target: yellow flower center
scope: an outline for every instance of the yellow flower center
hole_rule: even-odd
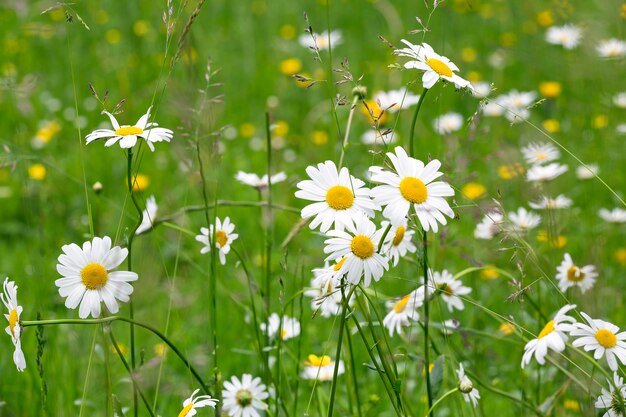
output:
[[[330,357],[331,356],[325,355],[319,357],[313,354],[309,354],[305,363],[306,365],[311,366],[320,367],[329,365],[332,361]]]
[[[123,126],[118,129],[114,131],[115,135],[123,136],[136,135],[143,133],[143,129],[140,128],[135,126]]]
[[[340,270],[344,263],[347,258],[348,257],[344,257],[334,265],[333,269],[336,273],[339,269]]]
[[[13,337],[15,337],[14,329],[18,322],[18,315],[16,310],[12,309],[9,313],[9,325],[10,331]]]
[[[339,186],[334,186],[329,189],[326,194],[326,201],[330,207],[336,210],[342,210],[350,208],[353,204],[354,200],[354,196],[351,190],[347,187],[337,185]]]
[[[281,329],[280,335],[281,333],[281,339],[285,339],[288,333],[286,329]]]
[[[404,237],[405,231],[405,230],[404,226],[399,226],[396,231],[395,235],[392,242],[393,246],[398,246],[402,241]]]
[[[453,291],[451,287],[446,283],[442,283],[442,284],[437,285],[437,289],[438,289],[446,295],[449,296],[453,295]]]
[[[372,256],[374,252],[375,248],[373,243],[370,238],[364,235],[356,235],[351,242],[351,250],[354,255],[362,259],[366,259]]]
[[[411,294],[407,294],[409,295],[406,295],[395,304],[393,309],[395,313],[399,314],[403,312],[410,298]]]
[[[401,194],[405,199],[412,203],[420,204],[426,201],[428,194],[428,190],[423,181],[417,178],[413,177],[406,177],[400,182],[400,186],[399,186]]]
[[[248,406],[252,403],[253,398],[252,394],[249,390],[245,389],[242,389],[237,392],[236,396],[236,400],[239,405],[243,408],[247,407]]]
[[[178,417],[183,417],[187,416],[187,415],[192,408],[193,408],[194,404],[192,401],[191,403],[184,407],[180,413],[179,413]]]
[[[536,159],[542,161],[546,159],[547,158],[547,154],[543,152],[541,152],[536,155]]]
[[[431,58],[426,60],[426,64],[430,66],[432,70],[436,72],[437,74],[441,76],[452,77],[453,73],[449,66],[443,62],[439,60],[434,58]]]
[[[550,320],[544,327],[539,334],[537,338],[538,339],[540,339],[546,336],[551,333],[555,330],[554,321],[552,320]]]
[[[96,290],[102,287],[107,283],[108,279],[108,274],[105,268],[101,264],[95,263],[90,263],[85,266],[81,271],[81,277],[82,281],[87,289],[92,290]]]
[[[616,337],[614,333],[606,329],[601,329],[595,332],[595,337],[599,344],[606,348],[612,348],[616,346],[617,342]]]
[[[568,269],[567,273],[567,277],[569,281],[575,282],[579,282],[583,280],[585,278],[585,274],[578,267],[574,266],[573,266]]]
[[[224,247],[227,243],[228,239],[227,233],[222,230],[217,230],[215,234],[216,241],[220,248]]]

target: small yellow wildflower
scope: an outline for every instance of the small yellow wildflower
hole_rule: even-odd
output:
[[[138,173],[133,179],[133,191],[135,192],[139,192],[145,190],[150,184],[150,180],[148,176],[144,174],[140,173]]]
[[[550,133],[556,133],[560,131],[560,123],[558,120],[554,119],[547,119],[542,122],[543,127],[546,131]]]
[[[503,335],[507,336],[512,334],[515,330],[516,326],[512,323],[504,323],[499,326],[499,330]]]
[[[294,39],[296,34],[296,30],[294,26],[289,24],[284,24],[286,25],[281,26],[279,33],[280,37],[286,40],[290,40]]]
[[[546,230],[539,230],[537,234],[537,240],[541,242],[545,242],[549,243],[551,247],[559,249],[564,247],[567,242],[567,238],[561,235],[553,236],[549,235]]]
[[[192,64],[196,62],[198,57],[198,53],[196,49],[192,47],[191,48],[183,50],[181,56],[183,63],[187,65]]]
[[[365,103],[359,107],[362,113],[367,117],[369,121],[378,125],[384,125],[389,117],[388,112],[384,111],[380,107],[376,101],[371,99],[369,100],[365,100]]]
[[[555,81],[547,81],[540,83],[539,88],[541,95],[547,98],[554,98],[560,95],[562,88],[560,83]]]
[[[626,267],[626,248],[619,248],[615,251],[614,256],[615,260],[621,265],[625,267]]]
[[[144,20],[137,20],[133,25],[133,31],[137,37],[142,37],[146,35],[150,32],[150,26],[148,22]]]
[[[116,44],[120,42],[122,37],[120,31],[116,29],[110,29],[105,33],[105,37],[106,41],[110,44]]]
[[[565,399],[563,403],[563,408],[566,410],[573,411],[575,412],[580,411],[580,405],[578,401],[577,400],[569,399]]]
[[[302,68],[302,63],[300,59],[296,58],[290,58],[283,60],[280,64],[280,70],[282,74],[290,76],[299,72]]]
[[[283,120],[278,120],[275,124],[272,131],[274,135],[281,137],[285,137],[288,134],[289,130],[289,126],[287,122]]]
[[[28,168],[28,174],[30,178],[36,181],[42,181],[46,176],[47,171],[45,166],[44,165],[39,163],[31,164]]]
[[[164,343],[156,343],[154,346],[154,352],[157,357],[164,357],[167,350],[167,345]]]
[[[311,136],[311,140],[314,144],[319,146],[324,145],[328,142],[328,134],[324,131],[318,130],[316,130],[312,132]]]
[[[540,26],[545,27],[551,26],[554,24],[554,20],[552,12],[549,10],[544,10],[540,12],[539,12],[536,17],[537,22]]]
[[[247,138],[252,137],[256,132],[256,128],[252,123],[248,122],[246,122],[241,125],[239,129],[239,132],[242,137]]]
[[[601,114],[594,117],[592,123],[592,127],[596,129],[602,129],[607,127],[608,125],[608,117],[605,115]]]
[[[481,74],[479,72],[475,71],[472,71],[467,74],[467,78],[470,82],[474,83],[479,82],[482,78]]]
[[[487,267],[489,268],[485,268],[480,271],[480,276],[482,279],[489,280],[493,280],[499,278],[500,275],[497,269]]]
[[[475,182],[470,182],[462,187],[461,193],[467,198],[471,200],[475,200],[485,196],[486,192],[486,188],[482,184]]]
[[[463,61],[468,62],[473,62],[476,60],[477,56],[477,52],[474,48],[468,47],[462,49],[462,53],[461,54]]]
[[[513,164],[501,165],[498,169],[498,173],[499,177],[506,180],[514,178],[524,174],[525,170],[523,166],[519,163],[511,163]]]

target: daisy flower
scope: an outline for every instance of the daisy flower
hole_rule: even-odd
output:
[[[226,261],[225,257],[230,251],[230,244],[239,237],[238,233],[234,233],[235,225],[231,223],[229,217],[225,217],[223,224],[218,217],[216,220],[216,227],[210,225],[209,229],[202,227],[200,235],[196,235],[195,239],[205,245],[200,252],[203,254],[210,252],[211,248],[210,240],[213,238],[213,234],[215,234],[215,245],[217,246],[219,255],[220,263],[224,266]]]
[[[595,283],[598,274],[593,265],[588,265],[581,267],[575,265],[569,253],[565,253],[563,261],[557,268],[557,273],[556,277],[559,281],[559,288],[564,292],[571,287],[578,286],[583,293],[590,289]]]
[[[393,262],[393,266],[397,266],[399,259],[409,253],[416,253],[416,247],[412,242],[412,238],[415,232],[415,231],[408,228],[406,220],[399,225],[395,226],[391,226],[385,238],[383,245],[383,251],[389,258]],[[383,221],[381,223],[381,227],[384,231],[389,225],[389,221]]]
[[[364,182],[350,175],[348,170],[345,166],[338,172],[335,163],[331,161],[317,164],[317,168],[312,166],[307,167],[306,171],[311,179],[302,181],[297,184],[299,190],[294,194],[298,198],[315,202],[303,208],[301,212],[302,218],[314,218],[310,225],[311,230],[320,226],[321,232],[327,232],[334,223],[336,228],[341,230],[345,225],[353,222],[356,216],[363,212],[371,218],[379,208],[370,198],[370,190],[364,187]]]
[[[156,219],[158,209],[158,205],[156,203],[154,195],[151,195],[146,202],[146,208],[143,212],[142,222],[135,232],[136,235],[146,232],[152,228]]]
[[[5,318],[8,320],[9,324],[5,329],[6,333],[10,336],[14,346],[13,360],[19,372],[23,372],[26,367],[25,357],[21,348],[21,333],[20,316],[24,308],[18,304],[17,297],[17,292],[18,286],[7,277],[3,284],[3,291],[0,295],[0,299],[8,310],[8,314],[5,314]]]
[[[332,381],[334,374],[335,363],[330,356],[324,355],[319,357],[313,354],[309,354],[305,362],[305,366],[300,376],[305,379],[323,381]],[[337,377],[345,372],[343,361],[341,359],[338,364]]]
[[[612,38],[607,40],[603,40],[598,43],[596,47],[596,51],[601,58],[605,58],[609,59],[614,58],[621,58],[626,56],[626,42],[622,40]]]
[[[547,162],[554,161],[560,157],[560,151],[556,147],[549,143],[531,143],[521,149],[523,154],[524,158],[528,164],[541,164]]]
[[[574,323],[575,328],[569,333],[572,337],[579,337],[571,343],[575,347],[582,347],[586,352],[594,351],[594,359],[598,360],[603,356],[605,356],[610,369],[614,371],[618,369],[617,357],[622,364],[626,364],[626,336],[626,332],[619,333],[619,328],[613,324],[599,319],[591,319],[585,312],[580,313],[588,324],[580,323]]]
[[[228,381],[224,381],[224,390],[222,391],[223,401],[223,411],[227,416],[236,417],[260,417],[259,410],[266,410],[269,406],[264,402],[269,396],[266,387],[261,381],[259,377],[254,378],[249,374],[243,374],[241,380],[234,376]]]
[[[448,308],[449,312],[453,312],[454,309],[463,310],[464,308],[464,304],[462,300],[459,296],[464,296],[470,293],[472,289],[463,285],[461,281],[453,277],[453,275],[446,270],[441,271],[443,272],[431,272],[430,280],[434,283],[436,289],[439,290],[441,296]]]
[[[611,223],[626,223],[626,210],[619,208],[614,208],[613,210],[609,210],[605,208],[603,208],[598,211],[598,215],[604,220]]]
[[[148,121],[150,114],[151,106],[146,113],[138,121],[134,126],[124,125],[120,126],[114,115],[105,111],[104,112],[109,118],[114,130],[108,129],[98,129],[86,136],[86,144],[98,139],[109,138],[105,143],[105,147],[113,146],[118,140],[121,148],[132,148],[136,143],[138,138],[143,138],[146,142],[151,151],[155,151],[154,143],[164,141],[169,142],[173,136],[173,132],[169,129],[157,127],[156,123]]]
[[[178,417],[190,417],[196,415],[197,413],[196,409],[201,408],[208,406],[214,408],[218,400],[212,398],[208,395],[202,395],[195,397],[195,396],[199,391],[199,389],[196,389],[189,398],[186,399],[183,403],[183,408],[179,413]]]
[[[530,182],[547,181],[553,180],[567,171],[568,167],[565,165],[557,163],[551,163],[547,165],[535,165],[528,169],[526,176],[526,180]]]
[[[626,92],[619,92],[615,96],[614,95],[612,100],[614,105],[620,108],[626,108]]]
[[[257,174],[251,173],[246,173],[242,171],[238,171],[235,177],[238,181],[246,185],[259,189],[263,189],[268,187],[268,176],[269,175],[265,174],[260,178]],[[272,185],[285,181],[287,179],[287,175],[283,172],[280,172],[276,174],[269,177]]]
[[[381,145],[385,146],[395,142],[398,140],[398,134],[391,129],[387,129],[381,132],[379,129],[369,129],[362,135],[361,140],[363,144],[370,145]]]
[[[311,283],[311,288],[305,291],[305,295],[313,298],[311,302],[311,307],[315,313],[327,318],[341,313],[343,304],[341,289],[331,283],[333,282],[328,280],[329,284],[324,287],[321,287],[315,284],[315,279],[313,279]],[[351,297],[348,301],[348,305],[353,307],[355,298]],[[348,296],[347,295],[344,289],[344,296]]]
[[[529,202],[530,207],[534,209],[560,209],[569,208],[572,204],[572,200],[568,198],[563,195],[559,195],[555,198],[551,198],[544,195],[538,202]]]
[[[597,164],[587,164],[586,166],[582,165],[578,166],[576,169],[576,178],[584,180],[594,178],[594,176],[598,174],[599,172],[599,168]]]
[[[373,99],[375,102],[379,102],[381,107],[387,111],[387,112],[394,113],[401,109],[406,109],[418,103],[420,97],[409,92],[408,92],[406,88],[395,90],[385,92],[381,91],[374,94]]]
[[[489,240],[491,239],[501,231],[501,225],[504,219],[502,214],[497,211],[489,211],[483,218],[480,223],[477,224],[474,232],[474,236],[476,239]]]
[[[463,116],[458,113],[452,112],[440,116],[433,120],[433,127],[438,134],[443,135],[450,134],[460,130],[463,126],[464,121]]]
[[[603,414],[602,417],[622,417],[626,415],[626,386],[623,381],[623,378],[616,373],[614,373],[613,382],[607,380],[609,386],[609,390],[602,388],[601,394],[598,398],[594,405],[596,409],[606,409],[606,413]]]
[[[475,97],[479,98],[483,98],[487,97],[491,94],[492,90],[492,85],[488,82],[482,81],[480,82],[473,82],[471,83],[472,87],[472,93]]]
[[[512,224],[512,230],[516,232],[524,232],[536,227],[541,221],[541,217],[533,212],[527,211],[524,207],[520,207],[516,212],[512,212],[508,214],[508,218]]]
[[[524,368],[534,356],[540,365],[545,365],[545,357],[549,349],[553,350],[556,352],[562,352],[565,348],[565,343],[569,337],[565,334],[573,329],[572,324],[576,322],[574,318],[565,314],[576,307],[576,305],[568,305],[561,308],[556,314],[552,320],[548,321],[539,334],[536,339],[530,340],[525,346],[525,350],[520,367]]]
[[[300,334],[300,323],[297,319],[286,316],[282,316],[282,319],[277,313],[272,313],[268,319],[268,323],[261,323],[260,327],[262,331],[267,333],[270,338],[273,338],[280,334],[280,338],[284,341],[296,337]]]
[[[377,282],[389,267],[387,258],[376,251],[384,229],[377,229],[374,223],[362,213],[355,219],[355,223],[346,225],[347,231],[335,229],[326,233],[330,238],[325,241],[324,253],[329,254],[327,260],[345,258],[338,274],[347,274],[347,281],[354,285],[358,284],[363,276],[365,288],[369,286],[372,278]]]
[[[391,152],[386,153],[396,172],[388,171],[376,166],[369,168],[372,181],[385,184],[372,188],[372,195],[376,203],[384,206],[383,215],[395,224],[401,223],[409,213],[412,205],[425,232],[431,230],[436,233],[438,229],[438,222],[445,226],[447,222],[444,214],[451,218],[455,215],[444,197],[454,196],[454,191],[450,185],[442,181],[433,181],[444,174],[439,171],[441,164],[437,159],[433,160],[426,165],[421,161],[408,156],[402,147],[395,147],[395,154]]]
[[[472,403],[473,407],[476,407],[480,398],[479,391],[475,388],[474,388],[472,383],[469,379],[465,374],[463,366],[461,362],[457,371],[457,374],[459,381],[458,387],[464,398],[465,402]]]
[[[484,103],[480,108],[483,114],[488,117],[495,117],[502,116],[505,110],[497,99]]]
[[[297,39],[301,46],[311,49],[316,50],[323,50],[328,49],[331,45],[334,46],[341,44],[343,40],[342,31],[336,30],[330,32],[326,31],[319,34],[318,33],[308,34],[309,33],[302,35]]]
[[[406,40],[402,39],[401,42],[408,46],[394,51],[396,55],[407,57],[413,59],[403,64],[406,69],[416,69],[424,71],[422,78],[423,87],[426,89],[432,88],[436,82],[440,79],[454,83],[456,88],[460,88],[471,87],[470,82],[453,73],[460,69],[446,57],[435,53],[432,47],[426,43],[419,45],[415,45]]]
[[[534,102],[537,96],[537,92],[519,92],[516,90],[511,90],[510,92],[496,97],[495,102],[501,110],[501,111],[510,122],[517,123],[526,120],[530,117],[530,112],[529,108]]]
[[[579,44],[582,37],[582,30],[578,27],[571,24],[560,26],[553,26],[549,28],[546,34],[546,41],[551,44],[563,46],[566,49],[573,49]]]
[[[70,309],[74,309],[79,306],[79,317],[85,319],[91,314],[94,318],[99,318],[101,311],[101,302],[103,302],[110,313],[114,314],[119,311],[118,301],[128,302],[133,291],[133,287],[128,283],[138,279],[138,274],[128,271],[111,271],[120,265],[126,258],[128,254],[128,249],[117,246],[113,247],[110,237],[106,236],[102,238],[96,237],[90,242],[84,242],[82,248],[74,243],[62,247],[63,254],[58,257],[57,271],[64,277],[54,281],[61,297],[66,297],[65,306]]]
[[[422,306],[424,299],[424,287],[422,286],[417,289],[397,300],[391,300],[386,303],[387,308],[390,309],[388,313],[383,320],[383,325],[388,331],[391,338],[396,331],[400,336],[403,332],[401,328],[409,325],[411,320],[417,321],[419,318],[418,308]]]

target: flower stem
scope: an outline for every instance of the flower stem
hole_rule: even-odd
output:
[[[421,94],[414,113],[411,125],[410,133],[409,146],[409,156],[414,157],[415,154],[414,149],[414,144],[415,128],[419,112],[425,96],[429,89],[425,88]]]
[[[353,101],[352,101],[347,123],[346,130],[344,136],[340,157],[338,165],[338,170],[340,170],[343,165],[344,158],[346,149],[347,149],[350,132],[354,113],[358,102],[360,98],[360,94],[354,94]]]
[[[334,404],[340,359],[343,337],[344,327],[345,329],[346,314],[348,303],[344,292],[345,282],[345,275],[343,275],[341,282],[342,308],[340,326],[336,352],[335,357],[335,364],[333,373],[333,377],[329,402],[327,417],[332,417]],[[348,297],[351,297],[356,287],[355,285],[349,293]]]
[[[423,230],[423,263],[424,285],[424,348],[426,384],[429,409],[427,416],[434,417],[433,408],[434,408],[432,394],[432,390],[430,378],[430,356],[429,351],[430,347],[429,332],[429,295],[428,291],[429,287],[428,276],[428,260],[427,249],[428,247],[427,234],[426,230]]]
[[[458,388],[455,388],[447,392],[439,398],[438,398],[436,402],[432,404],[432,405],[427,412],[425,416],[426,417],[428,417],[432,412],[434,408],[448,396],[458,391]]]

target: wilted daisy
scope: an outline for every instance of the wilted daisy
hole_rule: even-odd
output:
[[[380,103],[380,106],[388,112],[393,113],[401,109],[406,109],[418,103],[420,97],[409,92],[408,92],[406,88],[396,90],[392,90],[385,92],[381,91],[374,94],[373,99],[376,102]]]
[[[478,389],[474,388],[472,383],[469,379],[465,374],[463,365],[461,362],[457,371],[457,374],[459,381],[458,387],[464,398],[465,402],[470,403],[475,407],[477,406],[480,395]]]
[[[564,258],[560,265],[557,268],[557,273],[556,277],[559,281],[559,288],[564,292],[571,287],[578,286],[583,293],[592,288],[598,276],[594,265],[588,265],[581,267],[575,265],[569,253],[565,253]]]
[[[619,58],[626,56],[626,42],[622,40],[611,38],[612,39],[604,40],[600,41],[596,46],[596,50],[599,56],[602,58],[612,59]]]
[[[138,138],[143,138],[151,151],[155,151],[154,143],[164,141],[169,142],[173,136],[173,132],[169,129],[157,127],[156,123],[148,121],[150,114],[151,106],[146,113],[138,121],[135,125],[124,125],[120,126],[114,115],[105,111],[103,112],[109,117],[114,130],[108,129],[98,129],[86,136],[86,144],[98,139],[109,138],[105,143],[105,147],[113,146],[118,140],[121,148],[132,148],[136,143]]]
[[[380,209],[370,198],[370,190],[364,187],[364,182],[350,175],[348,170],[345,166],[338,172],[335,163],[330,160],[323,163],[319,163],[317,167],[309,166],[305,169],[311,179],[302,181],[297,184],[298,190],[294,195],[301,199],[315,201],[301,210],[302,217],[306,219],[314,217],[309,228],[314,229],[319,226],[322,232],[327,232],[334,223],[336,228],[342,230],[346,225],[354,222],[355,217],[363,213],[370,217],[374,216],[374,210]]]
[[[614,208],[613,210],[609,210],[605,208],[603,208],[598,211],[598,215],[604,220],[611,223],[626,223],[626,210],[619,208]]]
[[[143,212],[142,222],[135,232],[136,236],[152,228],[157,215],[158,207],[154,195],[151,195],[146,202],[146,208]]]
[[[178,417],[190,417],[196,415],[197,413],[196,409],[201,408],[208,406],[214,408],[219,400],[211,398],[212,397],[208,395],[202,395],[195,397],[195,396],[199,391],[199,389],[196,389],[189,398],[186,399],[183,403],[183,408],[179,413]]]
[[[361,140],[363,144],[369,145],[373,145],[373,144],[385,146],[398,141],[398,136],[396,132],[391,129],[380,130],[378,129],[369,129],[361,136]]]
[[[530,207],[534,209],[562,209],[570,207],[572,204],[572,200],[568,198],[563,195],[559,195],[555,198],[551,198],[544,195],[538,202],[529,202]]]
[[[383,245],[383,251],[393,263],[393,266],[397,266],[399,259],[409,253],[416,253],[416,247],[412,242],[412,238],[415,232],[414,230],[409,229],[406,221],[403,221],[402,223],[396,226],[391,226],[385,238]],[[381,224],[381,229],[386,230],[389,225],[389,221],[383,221]]]
[[[21,333],[20,316],[24,308],[18,304],[17,297],[17,292],[18,286],[7,277],[3,284],[3,291],[0,295],[0,299],[8,310],[8,314],[5,314],[5,318],[8,320],[9,324],[5,329],[6,333],[10,336],[14,346],[13,360],[19,372],[23,372],[26,367],[25,358],[21,346]]]
[[[353,284],[358,284],[363,276],[363,282],[365,287],[369,286],[372,278],[377,281],[381,278],[385,270],[388,270],[388,258],[376,252],[384,229],[377,229],[374,223],[362,213],[355,218],[355,224],[346,224],[346,231],[336,229],[328,232],[329,239],[325,241],[324,253],[329,254],[326,260],[340,259],[346,257],[338,273],[346,275],[347,281]]]
[[[334,375],[335,361],[328,355],[318,356],[310,354],[305,362],[305,366],[300,376],[305,379],[323,381],[331,381]],[[337,376],[343,374],[345,370],[343,361],[341,359],[338,365]]]
[[[496,211],[489,211],[483,218],[480,223],[477,224],[474,232],[474,236],[476,239],[489,240],[491,239],[501,231],[501,225],[503,222],[503,216],[500,212]]]
[[[249,374],[243,374],[241,380],[234,376],[228,381],[224,381],[224,390],[222,391],[223,401],[223,411],[227,416],[234,417],[260,417],[259,410],[266,410],[269,406],[264,402],[269,396],[266,387],[258,376],[254,378]]]
[[[457,88],[471,87],[470,82],[453,73],[460,70],[458,67],[446,57],[435,53],[432,47],[426,43],[419,45],[415,45],[406,40],[402,39],[401,42],[408,46],[407,48],[398,49],[393,52],[398,55],[413,59],[403,64],[406,69],[416,69],[425,71],[422,78],[423,87],[430,90],[439,79],[454,83]]]
[[[234,240],[238,239],[238,234],[234,233],[235,225],[231,223],[229,217],[225,217],[223,224],[220,219],[216,217],[216,226],[210,225],[209,229],[202,227],[200,235],[196,235],[195,239],[205,245],[201,250],[201,255],[210,252],[211,248],[210,240],[213,239],[213,234],[215,234],[215,246],[217,246],[219,255],[220,263],[224,266],[226,261],[225,257],[230,251],[230,246]]]
[[[396,332],[400,335],[403,333],[402,327],[408,326],[411,321],[417,321],[419,318],[418,308],[423,305],[424,297],[424,287],[422,286],[397,300],[391,300],[386,303],[386,307],[390,310],[383,320],[383,325],[388,331],[391,338]]]
[[[551,44],[563,46],[566,49],[573,49],[579,44],[582,37],[582,30],[578,27],[572,24],[569,24],[561,26],[553,26],[549,28],[546,34],[546,41]]]
[[[623,378],[621,377],[615,372],[613,378],[613,383],[607,380],[609,385],[609,389],[602,388],[601,394],[597,399],[594,405],[596,409],[606,409],[606,411],[601,417],[624,417],[626,414],[626,386],[623,381]]]
[[[246,173],[242,171],[238,171],[235,177],[238,181],[246,185],[259,189],[263,189],[268,187],[268,175],[264,174],[261,178],[257,174],[251,173]],[[287,175],[283,172],[280,172],[276,174],[269,177],[272,185],[285,181],[287,179]]]
[[[572,337],[579,337],[571,343],[575,347],[582,347],[586,352],[594,351],[594,359],[598,360],[603,356],[605,356],[610,369],[614,371],[618,369],[617,357],[622,364],[626,364],[626,332],[618,333],[620,328],[611,323],[597,319],[591,319],[585,312],[580,313],[588,324],[580,323],[573,323],[575,328],[569,333]]]
[[[545,365],[545,357],[549,349],[558,352],[562,352],[565,348],[565,343],[568,337],[566,333],[573,329],[572,324],[576,322],[574,318],[565,314],[576,307],[576,305],[568,305],[561,308],[556,314],[553,319],[547,322],[536,338],[529,341],[525,346],[525,350],[520,367],[524,368],[534,356],[540,365]]]
[[[536,227],[541,221],[541,217],[535,213],[528,211],[523,207],[521,207],[515,212],[511,212],[508,214],[508,218],[512,224],[512,230],[518,232],[524,232],[531,229]]]
[[[464,286],[460,280],[454,278],[453,275],[446,270],[439,272],[431,272],[432,275],[430,279],[434,284],[436,289],[439,291],[442,298],[446,304],[449,312],[453,312],[454,309],[463,310],[464,306],[463,300],[459,297],[469,294],[472,290],[471,288]]]
[[[433,127],[438,134],[443,135],[453,133],[461,129],[463,126],[464,121],[463,116],[458,113],[452,112],[440,116],[433,120]]]
[[[302,35],[298,38],[298,42],[303,46],[312,49],[324,50],[329,48],[330,45],[335,46],[341,44],[343,40],[342,31],[336,30],[330,32],[326,31],[319,34],[315,33],[311,34],[306,34]]]
[[[450,185],[442,181],[433,181],[444,174],[439,171],[441,164],[437,159],[433,160],[426,165],[417,159],[408,156],[403,148],[395,147],[395,154],[391,152],[386,153],[396,172],[388,171],[376,166],[369,169],[372,174],[371,181],[385,184],[372,188],[372,195],[376,203],[384,206],[383,215],[395,224],[401,223],[409,213],[412,205],[425,232],[431,230],[436,233],[438,229],[438,223],[445,225],[447,222],[444,214],[450,218],[454,218],[454,213],[447,202],[443,197],[449,197],[454,195],[454,191]]]
[[[542,164],[546,162],[554,161],[560,157],[560,152],[556,147],[549,143],[531,143],[521,149],[525,159],[528,164]]]
[[[296,337],[300,334],[300,323],[297,319],[287,316],[282,316],[282,320],[278,314],[272,313],[268,319],[268,323],[261,323],[260,327],[263,332],[268,334],[269,338],[275,338],[278,334],[282,340],[287,340]]]
[[[547,181],[553,180],[567,171],[568,167],[565,165],[557,163],[552,163],[545,165],[535,165],[528,169],[526,176],[526,180],[530,182]]]

